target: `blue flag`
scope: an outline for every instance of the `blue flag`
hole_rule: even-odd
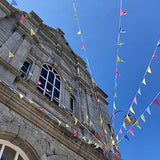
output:
[[[17,2],[15,0],[11,0],[13,1],[9,4],[16,6],[18,6]]]
[[[127,135],[123,136],[129,141],[129,139]]]
[[[119,33],[126,33],[126,31],[124,29],[120,28]]]

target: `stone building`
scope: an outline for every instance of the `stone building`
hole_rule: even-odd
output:
[[[65,39],[63,31],[60,28],[54,29],[44,24],[42,20],[33,11],[28,14],[13,7],[6,0],[0,0],[0,159],[3,160],[104,160],[121,160],[120,156],[113,153],[118,153],[118,147],[115,142],[115,136],[111,125],[110,118],[107,108],[108,104],[106,100],[107,96],[94,82],[86,68],[86,64],[79,56],[74,53]],[[20,22],[21,17],[22,21]]]

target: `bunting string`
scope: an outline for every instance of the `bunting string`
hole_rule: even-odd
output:
[[[159,40],[156,46],[149,62],[146,70],[145,71],[145,72],[139,85],[135,95],[132,101],[129,109],[127,113],[127,116],[130,112],[130,111],[134,114],[135,114],[133,108],[133,104],[137,105],[137,95],[141,95],[141,86],[142,84],[146,85],[146,82],[145,77],[147,73],[151,74],[151,68],[150,67],[153,60],[156,56],[156,54],[157,50],[160,45],[160,40]],[[121,130],[124,124],[122,124],[122,126],[120,127],[120,131]],[[119,133],[119,131],[117,135],[118,137]]]
[[[154,103],[160,106],[160,103],[158,101],[158,99],[157,99],[160,94],[160,92],[159,92],[147,107],[141,115],[137,118],[136,122],[132,125],[128,131],[127,130],[125,134],[123,134],[121,128],[119,132],[120,133],[122,134],[122,138],[119,140],[118,141],[119,144],[124,138],[128,139],[127,134],[130,133],[134,136],[133,129],[132,128],[136,125],[140,130],[141,128],[139,122],[140,118],[143,122],[147,122],[146,121],[144,114],[147,112],[150,116],[151,114],[150,107],[151,107],[153,103]]]

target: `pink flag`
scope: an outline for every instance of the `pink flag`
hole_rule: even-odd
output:
[[[137,100],[135,96],[134,100],[133,100],[136,105],[137,105]]]
[[[22,15],[20,21],[21,22],[23,22],[25,19],[24,15]]]
[[[114,113],[113,111],[113,116],[116,120],[117,118]]]
[[[120,75],[120,74],[116,68],[116,75]]]
[[[41,107],[38,108],[42,111],[45,110]]]
[[[122,129],[120,129],[119,133],[121,133],[123,135]]]
[[[85,49],[85,46],[83,40],[82,43],[82,49]]]
[[[74,130],[74,136],[75,138],[78,132],[77,130]]]
[[[120,16],[125,15],[128,13],[126,12],[121,9],[120,10]]]
[[[107,149],[103,148],[103,154],[105,154],[106,150]]]
[[[131,127],[129,131],[134,137],[134,134],[132,128]]]
[[[2,81],[3,80],[0,80],[0,84]]]
[[[160,104],[158,100],[157,99],[156,97],[153,101],[154,103],[160,106]]]
[[[96,139],[95,135],[92,135],[94,139],[95,137]]]
[[[99,133],[98,133],[101,138],[102,138],[102,135]]]
[[[37,81],[37,82],[40,86],[42,83],[38,80]]]
[[[119,155],[121,153],[115,152],[114,153],[115,155]]]
[[[157,55],[153,54],[152,58],[153,60],[156,56]]]

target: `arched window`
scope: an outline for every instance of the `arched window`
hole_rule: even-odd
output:
[[[61,79],[57,71],[49,65],[48,64],[44,64],[42,68],[41,73],[39,80],[42,83],[38,86],[38,90],[49,99],[55,103],[55,104],[59,105],[60,93],[61,83]]]
[[[0,160],[29,160],[29,159],[23,150],[22,150],[18,147],[8,141],[7,141],[0,139]]]

